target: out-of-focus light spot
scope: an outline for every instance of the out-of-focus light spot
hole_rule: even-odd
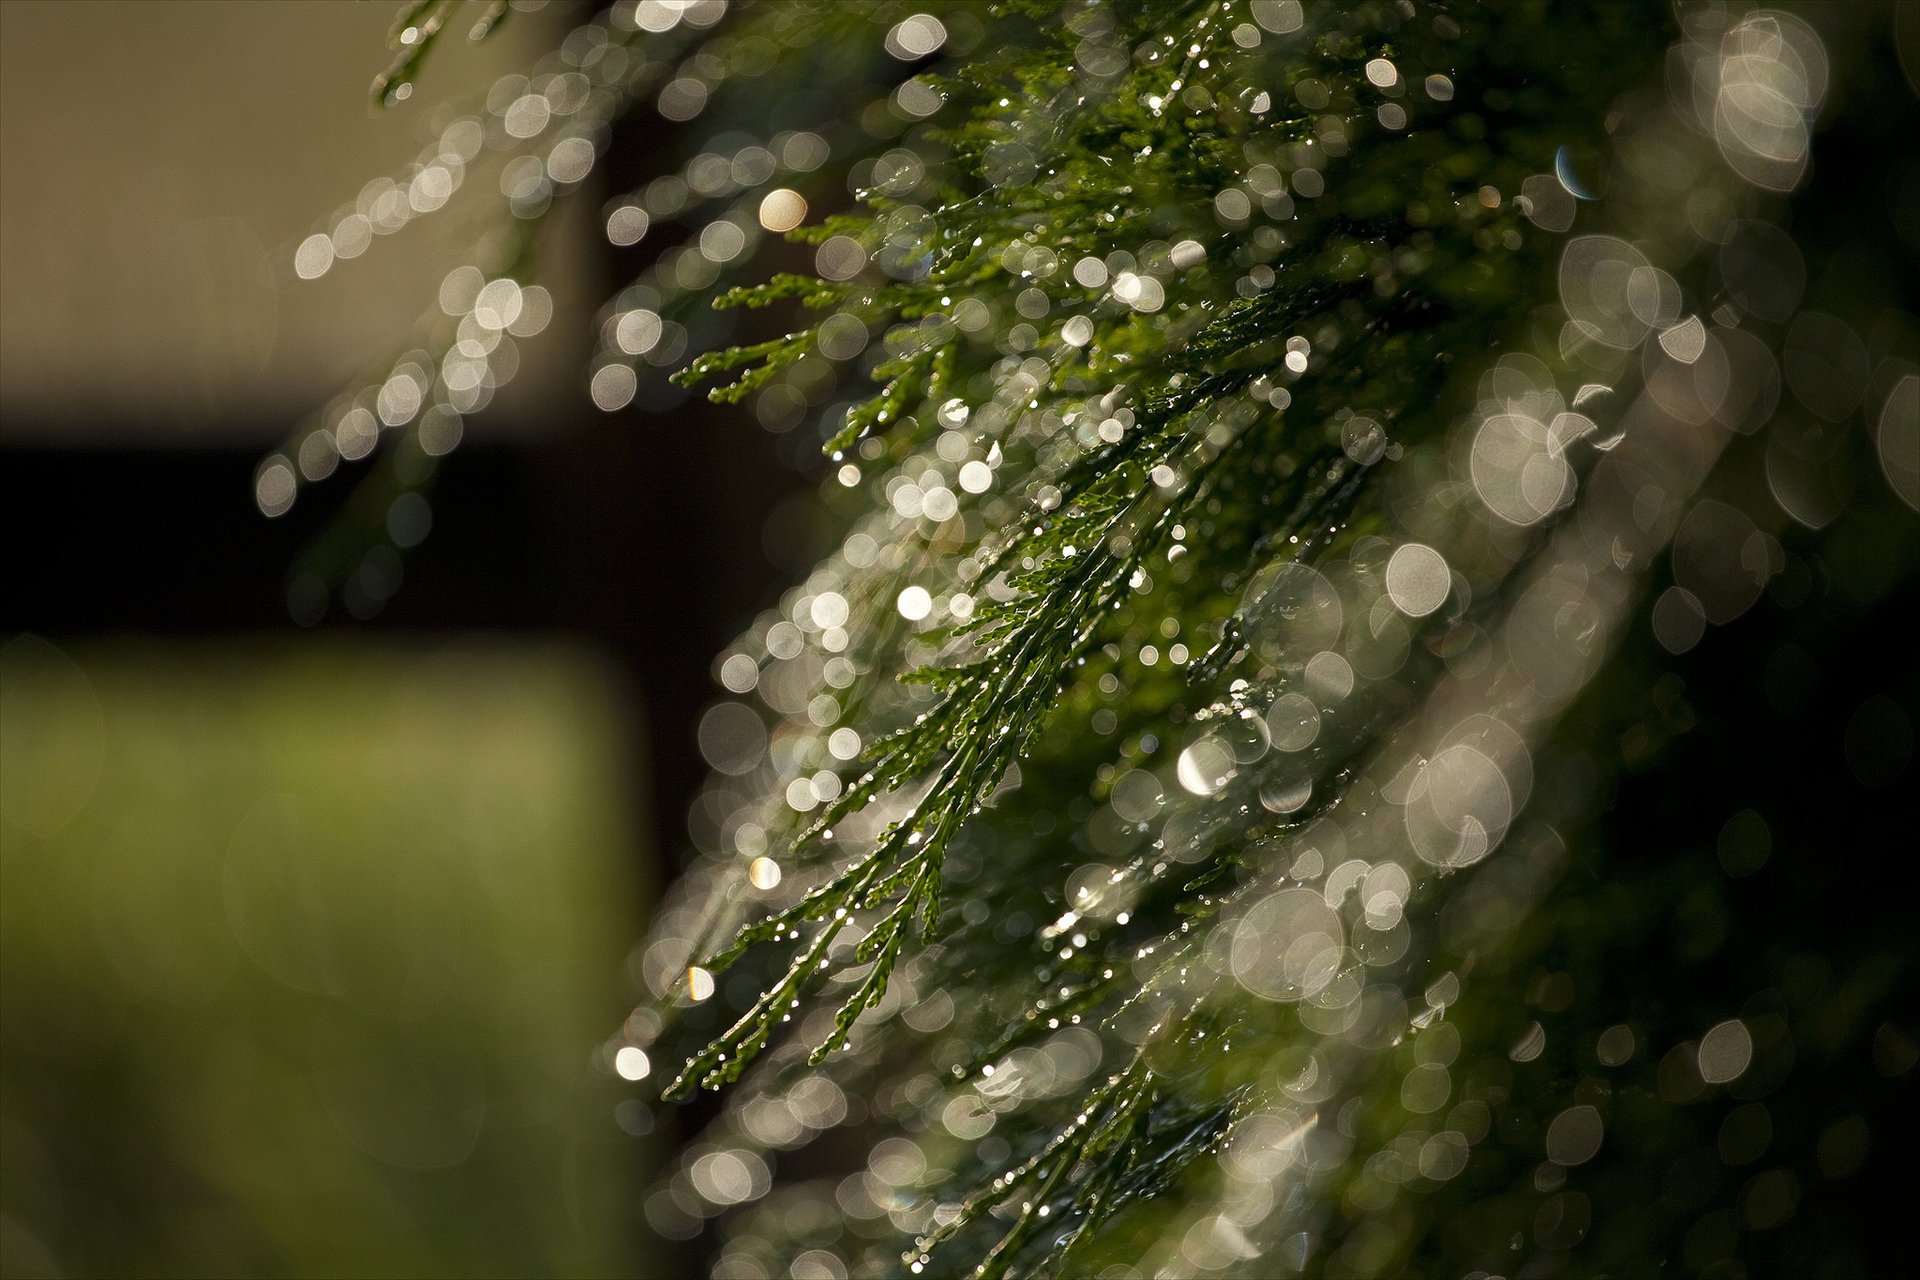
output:
[[[507,327],[507,331],[517,337],[528,338],[535,336],[544,330],[550,321],[554,310],[551,294],[542,286],[530,286],[521,291],[521,306],[519,314]]]
[[[298,452],[300,474],[310,481],[323,480],[333,473],[339,462],[338,452],[332,435],[323,430],[312,431],[301,443]]]
[[[516,138],[524,139],[533,137],[545,128],[551,116],[551,105],[544,95],[530,93],[523,95],[510,104],[502,116],[502,123],[506,132]]]
[[[638,29],[653,34],[663,34],[679,24],[689,6],[682,0],[640,0],[631,10],[631,20]]]
[[[657,345],[664,331],[663,321],[656,312],[642,308],[626,312],[620,316],[615,325],[615,341],[621,350],[631,355],[641,355],[650,351]]]
[[[916,585],[910,585],[900,592],[896,601],[897,610],[905,620],[917,622],[928,617],[932,609],[932,598],[926,588]]]
[[[709,93],[708,85],[691,76],[683,76],[675,79],[662,88],[656,103],[656,108],[662,116],[671,121],[684,122],[697,116],[706,104]]]
[[[463,420],[459,413],[447,406],[437,404],[423,414],[416,428],[417,439],[423,451],[431,456],[442,456],[456,448],[463,437]]]
[[[260,510],[267,517],[276,517],[285,513],[293,504],[298,484],[294,472],[285,459],[276,456],[267,460],[257,472],[255,482],[255,499]]]
[[[745,232],[731,220],[721,219],[708,224],[700,233],[699,244],[702,255],[712,262],[719,263],[730,262],[742,252],[746,244]]]
[[[1296,665],[1331,647],[1339,639],[1343,615],[1339,593],[1323,575],[1297,560],[1279,559],[1256,572],[1245,591],[1243,608],[1256,650],[1263,659],[1277,665]]]
[[[758,219],[762,227],[771,232],[784,233],[800,225],[807,215],[808,207],[806,200],[796,191],[786,188],[779,188],[768,193],[761,201],[758,212]]]
[[[477,268],[467,264],[453,269],[443,280],[438,293],[438,299],[441,310],[448,316],[457,317],[465,315],[470,311],[486,282],[484,274]]]
[[[389,427],[397,427],[411,421],[419,411],[423,398],[422,385],[407,368],[394,373],[381,387],[376,397],[376,407],[381,423]]]
[[[1346,934],[1340,917],[1317,890],[1304,888],[1283,890],[1258,901],[1235,926],[1228,958],[1233,976],[1251,993],[1273,1001],[1296,1001],[1316,995],[1332,983],[1338,971]]]
[[[487,330],[503,331],[516,320],[522,307],[522,290],[514,280],[502,278],[490,282],[481,288],[475,300],[472,312],[474,321]]]
[[[622,364],[609,364],[603,366],[594,374],[590,384],[590,393],[595,405],[603,411],[612,412],[623,408],[631,402],[637,389],[637,377],[631,368]]]
[[[1659,343],[1669,356],[1683,364],[1692,364],[1699,359],[1706,346],[1707,337],[1704,325],[1696,315],[1663,331],[1659,337]]]
[[[1352,461],[1362,465],[1370,465],[1378,461],[1386,452],[1388,441],[1384,428],[1371,418],[1356,414],[1350,417],[1342,424],[1341,437],[1343,450]]]
[[[1450,101],[1454,95],[1454,86],[1449,77],[1438,73],[1428,75],[1424,82],[1424,87],[1429,97],[1436,102]]]
[[[909,117],[918,119],[933,115],[945,102],[945,97],[939,90],[922,79],[914,77],[903,82],[896,91],[894,100],[898,108]]]
[[[616,1052],[614,1059],[614,1067],[619,1076],[629,1081],[638,1081],[646,1078],[650,1071],[650,1061],[646,1053],[636,1046],[624,1046]]]
[[[1286,34],[1299,30],[1303,24],[1303,11],[1300,0],[1251,0],[1249,11],[1254,21],[1267,31],[1276,34]]]
[[[1578,1105],[1561,1112],[1549,1125],[1546,1141],[1546,1154],[1552,1163],[1564,1166],[1575,1166],[1589,1161],[1598,1153],[1604,1137],[1604,1122],[1597,1108],[1590,1105]]]
[[[1733,815],[1722,827],[1715,844],[1720,863],[1730,877],[1741,878],[1758,872],[1769,859],[1772,847],[1771,831],[1764,817],[1754,809],[1745,809]]]
[[[1723,36],[1717,56],[1696,73],[1713,94],[1707,123],[1726,163],[1750,183],[1765,190],[1785,192],[1797,185],[1805,170],[1810,144],[1811,119],[1825,98],[1829,72],[1826,51],[1818,36],[1801,18],[1774,10],[1758,10],[1747,15]]]
[[[1209,796],[1219,791],[1233,777],[1236,762],[1230,746],[1219,736],[1210,734],[1202,737],[1182,751],[1176,764],[1176,778],[1184,789],[1197,796]]]
[[[930,14],[915,14],[895,25],[884,39],[887,52],[897,59],[904,61],[914,61],[938,51],[946,42],[948,34],[944,24]]]
[[[1753,1058],[1753,1043],[1750,1033],[1741,1020],[1733,1019],[1720,1023],[1708,1030],[1699,1043],[1697,1061],[1700,1078],[1711,1085],[1729,1083],[1744,1073]]]
[[[1259,792],[1259,798],[1263,807],[1276,814],[1287,814],[1298,812],[1312,797],[1312,781],[1310,777],[1302,777],[1270,779],[1262,783]]]
[[[332,265],[335,255],[334,245],[330,237],[323,233],[317,233],[304,239],[296,250],[294,261],[295,271],[302,279],[314,279],[324,274]]]
[[[810,172],[820,167],[831,156],[831,146],[819,135],[806,130],[790,135],[780,149],[781,163],[789,169],[798,172]]]
[[[453,193],[456,184],[453,172],[438,164],[428,166],[415,175],[408,186],[407,194],[408,204],[414,213],[426,213],[434,211],[443,206]]]
[[[1134,769],[1126,772],[1115,781],[1110,796],[1110,802],[1119,816],[1129,822],[1137,823],[1149,821],[1163,808],[1166,798],[1158,779],[1145,770]],[[1078,899],[1070,897],[1070,904],[1081,910],[1084,904]]]
[[[1369,82],[1379,88],[1388,88],[1398,83],[1399,75],[1392,62],[1384,58],[1375,58],[1366,62],[1364,70]]]
[[[778,886],[782,879],[782,872],[778,863],[770,858],[762,856],[753,859],[748,868],[748,880],[758,890],[770,890]]]
[[[1562,254],[1559,276],[1561,298],[1571,321],[1586,339],[1622,351],[1633,347],[1643,339],[1651,325],[1669,322],[1668,303],[1677,312],[1679,297],[1677,286],[1669,287],[1638,249],[1615,236],[1580,236],[1570,240]]]
[[[758,664],[748,654],[736,653],[726,658],[720,667],[720,683],[731,692],[744,693],[751,692],[758,684],[759,673]]]
[[[1323,651],[1316,654],[1306,662],[1304,671],[1309,687],[1324,701],[1331,702],[1343,699],[1352,691],[1355,680],[1353,669],[1344,657],[1332,651]]]
[[[1423,544],[1409,543],[1398,547],[1388,562],[1385,578],[1388,593],[1396,608],[1410,617],[1423,617],[1435,611],[1444,603],[1451,589],[1451,575],[1445,560],[1437,550]]]
[[[827,591],[815,596],[810,607],[810,612],[815,625],[821,628],[828,628],[844,626],[850,615],[849,603],[839,592]]]
[[[591,170],[595,157],[594,146],[590,139],[576,136],[564,139],[555,144],[547,159],[546,166],[547,174],[554,182],[569,185],[582,181]]]
[[[788,807],[799,813],[809,812],[819,805],[819,797],[808,778],[793,779],[786,788],[785,796]]]
[[[800,1254],[794,1261],[788,1273],[795,1280],[847,1280],[848,1272],[844,1262],[835,1254],[827,1250],[813,1249]]]
[[[1283,752],[1296,752],[1306,749],[1317,739],[1320,729],[1320,715],[1311,698],[1296,692],[1280,695],[1269,709],[1266,720],[1273,748]]]
[[[1900,378],[1882,406],[1876,422],[1875,432],[1878,458],[1887,482],[1898,497],[1911,508],[1920,512],[1920,375],[1906,374]]]
[[[774,659],[785,660],[797,656],[805,647],[805,636],[801,629],[789,621],[783,620],[768,629],[765,641],[768,652]]]
[[[1493,513],[1513,524],[1531,526],[1562,507],[1573,496],[1574,476],[1564,456],[1563,442],[1556,441],[1551,430],[1535,418],[1514,412],[1489,415],[1474,435],[1468,465],[1476,494]]]
[[[1623,1065],[1632,1058],[1636,1044],[1636,1038],[1631,1028],[1625,1024],[1616,1024],[1603,1031],[1598,1038],[1596,1045],[1596,1057],[1602,1065],[1614,1067]]]
[[[609,213],[606,224],[606,231],[609,242],[617,246],[629,246],[638,242],[644,237],[650,226],[649,216],[643,208],[633,204],[623,204]]]
[[[871,335],[863,321],[851,314],[842,312],[828,317],[816,331],[815,340],[820,353],[831,360],[841,361],[853,359],[866,349]]]
[[[707,1152],[695,1160],[689,1171],[689,1178],[696,1192],[711,1203],[722,1206],[736,1204],[758,1198],[770,1184],[770,1174],[763,1160],[750,1150]]]
[[[953,517],[958,512],[958,497],[950,490],[942,486],[924,490],[921,503],[923,516],[934,521],[944,521]]]
[[[1535,174],[1525,179],[1522,183],[1517,205],[1523,215],[1541,229],[1557,233],[1569,230],[1575,220],[1576,208],[1575,200],[1557,179],[1543,174]]]
[[[1686,653],[1698,644],[1704,633],[1706,620],[1704,611],[1697,597],[1683,587],[1671,586],[1656,600],[1650,617],[1656,640],[1669,652],[1677,655]]]
[[[349,461],[357,461],[371,452],[378,440],[379,426],[372,413],[363,407],[355,407],[344,414],[334,428],[336,446],[342,458]]]
[[[1563,145],[1556,150],[1554,165],[1556,178],[1567,193],[1579,200],[1590,201],[1596,199],[1596,195],[1583,183],[1575,172],[1572,151],[1568,146]]]
[[[842,235],[832,237],[822,244],[816,254],[816,268],[824,278],[835,281],[843,281],[851,278],[864,268],[868,259],[865,249],[851,237]]]
[[[695,965],[688,968],[686,977],[689,996],[696,1003],[711,998],[716,990],[714,975],[701,966]]]
[[[1143,276],[1131,271],[1124,271],[1114,277],[1112,292],[1115,298],[1137,311],[1145,313],[1157,312],[1165,303],[1164,288],[1159,280],[1151,276]]]
[[[332,230],[332,239],[335,256],[339,259],[350,259],[360,256],[370,246],[373,234],[372,222],[362,214],[355,212],[342,217]]]
[[[432,527],[432,511],[429,503],[420,493],[410,491],[397,496],[389,507],[386,519],[388,533],[395,545],[404,548],[416,547],[426,539]]]
[[[1442,750],[1416,772],[1405,803],[1404,822],[1411,843],[1421,858],[1437,866],[1458,868],[1477,862],[1501,842],[1516,807],[1511,782],[1493,758],[1473,745],[1458,741]]]
[[[1427,1063],[1413,1067],[1402,1082],[1401,1104],[1409,1112],[1415,1114],[1431,1114],[1444,1105],[1451,1092],[1451,1077],[1446,1067],[1438,1063]]]

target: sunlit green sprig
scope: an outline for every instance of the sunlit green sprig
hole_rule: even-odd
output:
[[[820,923],[821,931],[771,992],[682,1071],[671,1091],[734,1079],[815,975],[844,922],[861,912],[881,910],[853,958],[873,966],[837,1016],[825,1048],[843,1043],[854,1019],[883,995],[910,921],[926,937],[938,916],[940,859],[947,843],[1031,742],[1105,617],[1203,491],[1186,472],[1227,453],[1249,424],[1219,410],[1253,381],[1283,370],[1286,337],[1383,295],[1352,336],[1357,363],[1328,371],[1295,410],[1355,400],[1370,344],[1388,351],[1413,339],[1440,357],[1458,326],[1485,324],[1470,308],[1450,326],[1429,314],[1469,291],[1447,275],[1449,251],[1465,261],[1473,251],[1429,245],[1399,265],[1406,282],[1362,269],[1403,225],[1397,211],[1368,223],[1363,197],[1336,216],[1304,219],[1284,260],[1251,292],[1232,297],[1208,260],[1235,254],[1235,241],[1198,225],[1184,269],[1177,261],[1165,281],[1166,315],[1135,309],[1093,284],[1059,282],[1063,299],[1087,307],[1084,336],[1053,332],[1045,376],[1025,409],[1062,404],[1114,377],[1150,390],[1132,429],[1110,445],[1067,452],[1039,504],[972,562],[982,577],[1007,568],[1010,593],[951,630],[966,657],[913,675],[941,695],[936,705],[868,751],[868,766],[801,836],[799,847],[824,839],[845,816],[935,770],[923,797],[865,853],[791,906],[745,926],[707,962],[724,968],[751,947]],[[1024,256],[1043,246],[1054,259],[1165,229],[1169,210],[1210,200],[1246,163],[1234,135],[1306,142],[1307,114],[1168,114],[1155,107],[1183,86],[1205,54],[1239,55],[1216,28],[1177,59],[1149,59],[1122,84],[1091,95],[1060,59],[1038,50],[977,60],[953,86],[957,107],[975,110],[940,134],[950,150],[935,188],[946,201],[935,216],[889,221],[902,202],[876,195],[874,217],[833,219],[796,237],[813,243],[844,235],[917,266],[902,278],[837,285],[791,274],[728,293],[721,305],[763,306],[791,299],[852,314],[868,327],[933,319],[935,337],[873,367],[882,392],[852,408],[827,448],[840,451],[866,432],[930,412],[957,376],[967,344],[947,318],[964,298],[997,308],[1008,290],[1035,279]],[[1354,499],[1366,469],[1334,453],[1288,519],[1251,532],[1250,544],[1299,528],[1309,558]],[[700,358],[685,377],[747,370],[714,397],[734,400],[762,387],[811,354],[817,329]],[[1033,144],[1039,183],[995,181],[996,146]],[[1106,180],[1117,141],[1135,156],[1120,202]],[[1174,13],[1129,9],[1133,38],[1171,27]],[[1037,441],[1035,477],[1044,476],[1056,441]],[[1018,450],[1024,414],[1000,443]],[[1353,185],[1363,194],[1373,188],[1363,170]],[[1232,646],[1223,639],[1207,672]]]
[[[1390,425],[1392,440],[1414,442],[1438,430],[1446,415],[1431,404],[1448,380],[1450,355],[1482,346],[1508,323],[1497,302],[1509,287],[1501,240],[1518,240],[1517,222],[1507,210],[1480,212],[1473,198],[1476,182],[1510,188],[1549,159],[1544,153],[1522,149],[1509,157],[1482,153],[1463,161],[1460,147],[1423,133],[1404,142],[1395,156],[1363,149],[1327,169],[1340,180],[1339,217],[1317,217],[1308,201],[1300,200],[1286,243],[1268,257],[1270,276],[1249,293],[1226,293],[1227,278],[1209,278],[1230,260],[1241,269],[1264,261],[1243,239],[1195,224],[1191,233],[1205,265],[1194,274],[1159,277],[1167,295],[1161,314],[1115,306],[1104,288],[1085,288],[1022,274],[1020,256],[1042,246],[1067,245],[1066,255],[1158,233],[1172,239],[1171,223],[1154,221],[1157,212],[1200,185],[1192,176],[1169,176],[1163,185],[1146,192],[1150,165],[1129,170],[1142,185],[1137,208],[1106,193],[1107,204],[1079,208],[1071,183],[1035,196],[1043,184],[1018,185],[1004,194],[990,186],[972,191],[962,182],[932,221],[948,217],[971,234],[942,258],[938,238],[921,242],[929,274],[943,262],[954,270],[954,278],[933,283],[909,278],[877,283],[868,279],[833,297],[820,297],[826,308],[845,307],[871,329],[901,319],[909,306],[937,319],[971,295],[1001,318],[985,332],[995,337],[1001,359],[988,367],[979,343],[949,331],[934,343],[954,360],[949,384],[977,403],[988,388],[1024,387],[1010,403],[1026,412],[1010,412],[994,429],[992,441],[1025,475],[1030,501],[967,552],[966,582],[1006,568],[1010,595],[979,606],[970,623],[926,634],[929,641],[948,641],[939,663],[918,677],[942,696],[920,721],[868,751],[868,791],[857,780],[818,824],[816,836],[886,790],[899,790],[933,770],[933,780],[907,818],[880,839],[881,859],[857,859],[801,902],[770,918],[771,929],[748,927],[716,961],[736,959],[742,947],[772,938],[855,898],[880,916],[855,960],[873,957],[892,963],[933,859],[909,846],[901,833],[926,835],[940,828],[913,825],[924,814],[962,811],[979,790],[952,786],[956,779],[995,760],[954,750],[970,734],[1005,725],[1014,706],[981,691],[999,669],[993,660],[978,662],[982,645],[995,659],[1022,653],[1018,642],[1046,619],[1065,622],[1118,605],[1114,618],[1128,615],[1127,600],[1102,598],[1093,587],[1113,579],[1086,570],[1092,558],[1073,565],[1084,548],[1103,544],[1122,531],[1130,541],[1138,526],[1120,529],[1103,523],[1154,492],[1153,467],[1170,461],[1172,524],[1203,512],[1209,538],[1189,545],[1209,573],[1233,583],[1273,556],[1293,554],[1310,563],[1325,553],[1350,519],[1377,523],[1379,513],[1361,503],[1375,455],[1365,445],[1355,454],[1338,430],[1343,413],[1368,413]],[[848,416],[854,432],[834,438],[834,447],[846,449],[861,430],[883,430],[889,421],[902,424],[886,453],[866,456],[902,458],[919,446],[939,400],[902,385],[855,408]],[[1166,906],[1175,919],[1204,922],[1211,910],[1208,889],[1246,856],[1248,832],[1242,826],[1219,833],[1219,851],[1185,873],[1147,876],[1150,883],[1167,887]],[[1110,998],[1124,1009],[1139,999],[1137,979],[1111,974],[1082,983],[1058,1000],[1043,1000],[1017,1015],[1000,1047],[1012,1048],[1022,1032],[1091,1014]],[[1085,309],[1091,327],[1084,348],[1065,342],[1051,315],[1024,351],[1004,346],[1006,327],[1015,319],[1006,306],[1007,293],[1029,286]],[[1187,619],[1226,623],[1193,673],[1202,686],[1224,678],[1245,649],[1240,625],[1228,621],[1233,612],[1230,593],[1204,592],[1181,608]],[[1131,404],[1137,412],[1119,441],[1068,440],[1061,427],[1043,428],[1044,422],[1073,424],[1076,405],[1084,410],[1115,387],[1125,387],[1124,396],[1106,405]],[[1430,156],[1434,193],[1451,204],[1443,215],[1426,212],[1418,199],[1405,206],[1379,203],[1380,194],[1406,199],[1405,165],[1419,165],[1422,152]],[[1207,474],[1178,448],[1206,440],[1226,405],[1247,403],[1250,413],[1211,442],[1230,461]],[[1329,329],[1339,335],[1338,354],[1326,361],[1315,345],[1310,375],[1303,380],[1282,375],[1291,336],[1306,335],[1314,342]],[[948,131],[952,166],[987,164],[988,145],[1015,135],[986,129],[969,150],[963,126]],[[1146,406],[1174,404],[1183,393],[1198,411],[1170,431],[1157,434]],[[736,368],[777,352],[808,359],[809,331],[737,359]],[[876,223],[838,223],[832,233],[853,235],[877,253],[887,236]],[[1130,98],[1127,112],[1142,117],[1127,145],[1147,149],[1155,137],[1152,113]],[[1090,930],[1093,956],[1114,957],[1113,943],[1140,931]],[[851,977],[862,1002],[884,981],[885,964]],[[1027,1238],[980,1245],[999,1265],[1009,1265]],[[1071,674],[1040,697],[1040,715],[1077,685]],[[770,302],[814,287],[793,279],[760,296]],[[1080,660],[1099,650],[1098,628],[1084,644],[1064,650]],[[1276,388],[1288,391],[1283,412],[1268,412],[1264,402]],[[839,1044],[849,1025],[845,1014],[863,1004],[844,1006],[829,1044]],[[791,978],[828,952],[809,949],[789,972]],[[1059,79],[1042,72],[1028,86],[1058,90]],[[756,1014],[752,1013],[729,1036],[753,1037]],[[1137,570],[1168,549],[1164,540],[1131,566]],[[1082,1108],[1096,1127],[1110,1120],[1097,1105]],[[1191,1149],[1163,1134],[1162,1155]],[[1276,476],[1257,469],[1270,458],[1286,460]],[[884,369],[881,381],[889,383],[913,367]],[[785,1016],[785,1009],[762,1001],[758,1013]],[[1090,155],[1112,150],[1110,138],[1087,147]],[[957,759],[965,766],[952,776],[937,769]],[[1046,1166],[1048,1176],[1066,1177],[1065,1163]],[[962,800],[956,809],[943,809],[936,796]],[[865,1069],[855,1060],[842,1076],[851,1079]],[[1083,1206],[1100,1199],[1089,1182]],[[749,289],[733,300],[751,303],[757,299]],[[941,732],[915,734],[915,728],[930,724]],[[1339,777],[1331,775],[1331,795],[1339,795]],[[1244,157],[1226,165],[1229,171],[1245,167]],[[929,306],[928,294],[937,287],[939,302]],[[1023,750],[1033,750],[1040,739],[1030,736]],[[1058,220],[1045,217],[1049,200]],[[1338,63],[1352,71],[1359,61]],[[968,105],[958,91],[955,106]]]

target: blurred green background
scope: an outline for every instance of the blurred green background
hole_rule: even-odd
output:
[[[597,1054],[628,1007],[622,956],[638,912],[634,824],[619,763],[631,757],[617,676],[591,653],[567,644],[316,639],[245,643],[99,639],[62,648],[26,634],[0,648],[0,1266],[10,1280],[49,1275],[367,1275],[634,1274],[638,1264],[628,1232],[642,1151],[613,1118],[622,1091]]]

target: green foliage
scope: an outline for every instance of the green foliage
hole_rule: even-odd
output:
[[[1335,414],[1375,413],[1410,445],[1444,422],[1422,411],[1454,351],[1494,339],[1505,309],[1481,243],[1504,234],[1519,253],[1518,214],[1479,209],[1435,235],[1381,198],[1405,172],[1405,142],[1443,145],[1441,132],[1358,139],[1329,196],[1295,202],[1281,187],[1266,197],[1289,214],[1284,230],[1243,239],[1222,228],[1214,197],[1317,140],[1311,111],[1251,108],[1255,85],[1329,75],[1349,114],[1359,109],[1362,62],[1385,45],[1394,10],[1361,7],[1338,29],[1243,51],[1205,4],[1075,10],[1081,27],[1147,52],[1093,93],[1074,65],[1077,24],[1042,26],[961,69],[916,201],[869,192],[870,218],[838,217],[804,240],[848,234],[900,269],[842,290],[785,275],[723,295],[718,305],[764,306],[793,296],[887,332],[889,358],[872,368],[882,392],[853,406],[826,448],[837,456],[867,432],[900,423],[901,447],[923,443],[913,424],[936,416],[950,389],[1013,383],[1020,394],[1001,433],[976,436],[976,448],[1027,455],[1041,494],[963,559],[959,581],[1005,579],[1007,592],[946,629],[952,642],[940,662],[907,674],[939,699],[867,752],[865,768],[795,841],[799,853],[874,799],[930,776],[931,784],[873,846],[790,906],[747,924],[704,964],[724,969],[750,946],[819,926],[782,981],[686,1067],[668,1093],[735,1080],[857,913],[879,910],[849,962],[869,966],[810,1061],[843,1044],[856,1016],[880,1002],[911,925],[933,934],[944,849],[1036,739],[1089,650],[1121,633],[1111,618],[1186,520],[1217,524],[1217,549],[1262,560],[1287,539],[1310,562],[1342,533],[1367,465],[1339,450]],[[737,400],[804,358],[821,328],[696,359],[691,378],[755,366],[714,398]],[[1164,306],[1133,306],[1105,287],[1072,278],[1070,263],[1117,244],[1150,244],[1148,287],[1165,293]],[[1551,155],[1524,147],[1421,192],[1452,207],[1489,182],[1515,185]],[[1285,340],[1303,333],[1338,335],[1338,362],[1296,395],[1253,383],[1287,375]],[[1015,320],[1007,303],[1021,291],[1042,295],[1047,324],[1010,380],[1002,336]],[[1222,462],[1279,457],[1298,485],[1237,484]],[[1065,428],[1109,421],[1128,413],[1117,439],[1061,449]],[[974,338],[949,319],[971,303],[992,318]],[[1198,90],[1206,107],[1175,112],[1147,105]],[[1224,600],[1189,615],[1201,627],[1221,627]],[[1122,147],[1133,162],[1117,184],[1113,160]],[[1216,671],[1233,649],[1227,643],[1199,670]]]
[[[1584,1272],[1579,1247],[1603,1202],[1629,1225],[1593,1233],[1596,1257],[1672,1251],[1718,1263],[1721,1224],[1634,1218],[1631,1185],[1663,1148],[1658,1115],[1726,1083],[1705,1029],[1738,1025],[1757,1081],[1769,1077],[1771,994],[1725,988],[1682,1013],[1629,1008],[1596,977],[1610,943],[1554,969],[1552,920],[1574,920],[1608,866],[1596,804],[1666,733],[1625,713],[1664,660],[1755,606],[1811,519],[1780,448],[1826,459],[1805,429],[1768,425],[1784,369],[1803,410],[1835,423],[1871,399],[1818,381],[1804,326],[1765,292],[1800,268],[1772,227],[1819,204],[1800,186],[1829,58],[1820,33],[1792,15],[1703,11],[1673,25],[1638,6],[1172,0],[767,5],[615,11],[580,48],[619,48],[643,17],[680,45],[660,105],[690,76],[703,86],[705,147],[666,183],[615,200],[611,217],[687,232],[613,302],[596,362],[595,398],[621,409],[704,335],[739,333],[676,377],[822,443],[843,540],[724,656],[718,673],[766,745],[727,759],[700,805],[702,856],[657,924],[641,967],[652,994],[618,1038],[674,1071],[666,1096],[732,1084],[726,1110],[646,1207],[655,1229],[684,1237],[723,1221],[722,1275],[774,1275],[823,1250],[854,1274],[1021,1275]],[[784,1186],[754,1174],[841,1120],[865,1125],[866,1166]],[[776,194],[823,214],[786,237],[814,254],[817,279],[763,235]],[[1910,333],[1889,325],[1874,397],[1890,406]],[[827,67],[870,94],[858,111],[808,95]],[[1779,1181],[1740,1192],[1745,1223],[1773,1222]],[[1645,893],[1708,902],[1714,895],[1651,875]],[[1610,1132],[1624,1153],[1570,1190]],[[1911,525],[1898,524],[1887,562],[1912,566]],[[1792,108],[1748,119],[1753,84]],[[1909,973],[1913,948],[1862,965]],[[1857,593],[1879,602],[1902,569]]]

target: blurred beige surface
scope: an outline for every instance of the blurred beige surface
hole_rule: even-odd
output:
[[[277,443],[294,420],[404,348],[444,275],[494,222],[499,198],[492,170],[476,170],[452,201],[311,283],[294,278],[292,252],[376,176],[401,172],[433,135],[435,112],[449,99],[480,94],[499,76],[528,67],[566,25],[564,5],[513,14],[495,36],[476,46],[465,39],[466,18],[456,17],[429,58],[412,101],[374,115],[366,86],[391,58],[385,42],[396,4],[323,0],[263,4],[233,0],[7,0],[0,4],[0,442],[140,444]],[[526,347],[519,375],[472,430],[538,430],[540,407],[580,378],[587,343],[579,330],[593,310],[580,285],[586,238],[572,219],[557,217],[550,273],[560,322]]]

